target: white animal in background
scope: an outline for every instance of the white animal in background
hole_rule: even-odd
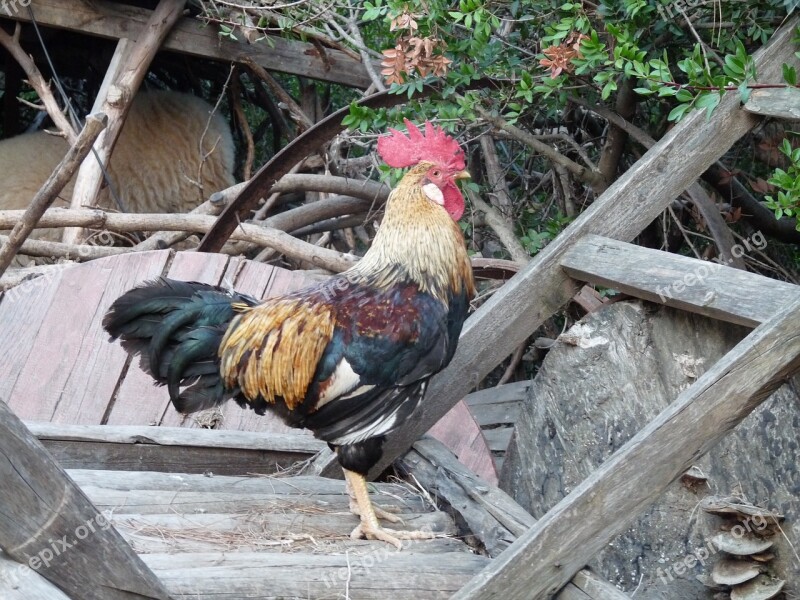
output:
[[[226,120],[218,113],[211,115],[212,107],[202,99],[183,93],[160,91],[140,93],[135,97],[111,157],[107,172],[124,211],[138,213],[183,213],[191,211],[215,192],[233,185],[235,150],[232,136]],[[0,141],[0,209],[25,209],[68,150],[68,144],[63,138],[40,131],[21,135]],[[120,210],[107,187],[101,189],[98,207],[110,210]],[[70,181],[52,206],[69,207],[74,182]],[[33,238],[60,240],[61,230],[37,230]]]

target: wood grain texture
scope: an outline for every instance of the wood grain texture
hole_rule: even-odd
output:
[[[533,515],[539,519],[624,445],[749,333],[748,329],[679,310],[632,301],[615,303],[573,325],[552,347],[533,382],[516,426],[515,440],[506,456],[500,485]],[[707,589],[698,579],[708,575],[722,555],[714,554],[678,575],[674,570],[688,553],[697,552],[719,533],[722,521],[697,508],[710,496],[737,495],[787,516],[786,536],[773,536],[775,560],[770,563],[770,573],[787,582],[789,597],[800,580],[800,566],[790,545],[797,542],[796,515],[800,514],[800,473],[797,469],[797,428],[800,423],[800,402],[792,385],[784,385],[705,455],[693,462],[692,471],[703,474],[705,481],[676,480],[633,522],[594,556],[589,564],[593,570],[634,596],[654,600],[694,600],[707,597]]]
[[[26,565],[10,559],[0,551],[0,596],[5,600],[71,600],[67,595],[46,579]]]
[[[116,387],[127,356],[122,348],[108,343],[106,334],[101,327],[101,318],[113,300],[135,284],[162,274],[169,252],[147,252],[125,257],[113,257],[83,265],[59,281],[54,298],[43,317],[27,359],[8,398],[9,405],[21,419],[82,423],[100,423],[110,398]],[[29,289],[28,302],[37,302],[36,289]]]
[[[120,535],[106,524],[106,520],[5,403],[0,403],[0,479],[3,483],[0,492],[0,547],[9,558],[26,563],[71,596],[88,600],[151,598],[167,600],[168,594]]]
[[[461,553],[437,554],[434,561],[427,555],[418,555],[413,550],[414,545],[425,542],[416,542],[403,552],[375,550],[359,553],[351,552],[335,554],[254,553],[248,552],[226,553],[158,554],[143,555],[143,559],[159,576],[175,600],[227,600],[231,598],[328,598],[347,597],[367,600],[391,598],[397,600],[448,599],[465,579],[489,562],[485,557]]]
[[[544,598],[556,592],[612,538],[618,534],[701,456],[711,448],[800,367],[800,300],[795,300],[757,328],[694,383],[652,421],[550,511],[487,569],[471,580],[454,598],[461,600],[503,598]]]
[[[563,268],[570,277],[612,288],[643,299],[752,328],[766,320],[789,301],[800,296],[800,287],[791,284],[715,263],[641,247],[589,234],[566,253],[562,261]]]
[[[297,462],[309,459],[327,445],[307,435],[272,433],[268,436],[247,432],[166,427],[62,425],[29,422],[27,426],[64,468],[201,473],[211,473],[218,475],[275,474],[291,467]]]
[[[753,90],[744,106],[746,111],[763,116],[791,120],[800,120],[800,89],[792,87]]]
[[[279,71],[364,89],[370,85],[371,81],[362,64],[338,50],[325,49],[326,57],[321,57],[317,45],[270,36],[269,40],[254,44],[222,38],[217,33],[215,27],[204,27],[201,21],[191,18],[182,18],[163,44],[163,49],[222,62],[251,60],[269,70]],[[85,0],[36,0],[35,17],[40,26],[52,27],[110,39],[128,38],[136,40],[153,11],[101,0],[89,2]],[[29,18],[27,10],[16,10],[10,5],[0,5],[0,17],[28,22]]]
[[[411,451],[401,459],[400,466],[409,473],[430,492],[451,506],[469,527],[469,532],[480,540],[491,557],[497,557],[516,539],[535,524],[536,520],[502,490],[479,479],[459,462],[453,454],[436,439],[425,438],[416,443]],[[618,600],[627,599],[626,595],[585,568],[557,595],[557,600],[589,599]]]
[[[584,212],[522,270],[487,301],[466,321],[457,351],[449,367],[432,380],[425,402],[408,426],[390,436],[384,448],[383,458],[370,473],[374,477],[405,451],[488,373],[577,292],[577,284],[568,277],[559,264],[568,250],[585,235],[594,234],[629,241],[641,232],[669,203],[689,186],[721,155],[757,122],[754,116],[741,110],[738,95],[730,94],[725,97],[709,119],[702,110],[690,113],[609,188]],[[766,80],[781,78],[781,63],[798,64],[791,39],[799,18],[794,16],[778,30],[768,44],[754,55],[760,77]]]

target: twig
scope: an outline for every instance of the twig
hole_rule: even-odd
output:
[[[266,70],[260,65],[250,58],[244,58],[242,61],[255,76],[265,83],[276,97],[280,103],[284,104],[287,111],[301,132],[306,130],[313,125],[311,120],[294,100]]]
[[[197,233],[205,233],[215,224],[216,218],[208,215],[194,214],[126,214],[109,213],[96,209],[50,209],[42,217],[37,226],[41,228],[63,227],[67,226],[106,229],[113,231],[145,231],[160,230],[191,231]],[[230,240],[246,241],[273,248],[280,253],[294,259],[301,260],[334,272],[341,272],[356,263],[359,258],[326,248],[320,248],[291,236],[285,232],[252,224],[242,223],[237,227]],[[7,228],[22,217],[23,211],[0,211],[0,228]]]
[[[467,189],[467,194],[472,205],[485,214],[486,223],[494,232],[500,241],[507,250],[515,262],[519,262],[526,263],[530,261],[530,256],[521,244],[515,234],[510,223],[500,215],[498,211],[473,192]]]
[[[365,44],[356,20],[354,11],[350,2],[347,2],[350,8],[349,15],[346,22],[350,33],[360,54],[362,63],[376,90],[381,91],[385,91],[386,87],[383,83],[380,76],[375,69],[371,58],[367,52]]]
[[[49,86],[31,58],[22,48],[19,42],[20,23],[17,23],[13,37],[0,27],[0,43],[12,56],[24,71],[30,85],[34,88],[51,118],[71,146],[76,144],[78,136],[56,101]],[[41,108],[36,106],[37,110]]]
[[[17,253],[28,256],[53,258],[54,259],[61,258],[69,260],[86,261],[131,252],[133,248],[127,247],[121,247],[85,244],[76,245],[53,241],[32,239],[28,239],[22,244]],[[0,243],[8,243],[9,237],[0,235]]]
[[[528,344],[524,343],[519,345],[512,355],[510,362],[501,378],[498,382],[497,387],[508,383],[516,370],[521,360],[527,345]]]
[[[600,173],[588,169],[578,164],[539,140],[531,134],[511,124],[499,117],[492,115],[480,106],[476,106],[476,112],[487,121],[496,127],[504,131],[517,140],[529,146],[549,159],[562,165],[581,181],[587,184],[597,192],[602,191],[606,186],[604,179]]]
[[[24,211],[19,220],[14,226],[7,240],[0,250],[0,277],[4,273],[23,244],[42,216],[55,199],[66,184],[70,181],[82,162],[91,149],[94,142],[107,123],[107,118],[103,114],[87,116],[86,124],[77,139],[75,145],[71,146],[66,155],[35,196],[29,207]]]
[[[239,68],[235,67],[234,72],[231,78],[230,93],[231,105],[235,118],[244,138],[246,145],[246,154],[243,169],[243,178],[248,181],[252,175],[252,169],[255,157],[255,146],[251,130],[244,113],[241,103],[241,84],[239,78]]]
[[[120,133],[133,98],[161,44],[173,26],[181,16],[185,4],[184,0],[161,0],[152,14],[130,51],[125,54],[125,64],[118,78],[109,87],[108,94],[102,105],[102,111],[109,116],[109,125],[97,142],[97,160],[87,161],[81,168],[75,182],[71,206],[75,208],[82,206],[95,206],[103,175],[101,165],[108,164],[113,148]],[[64,236],[64,243],[77,243],[82,236],[81,230],[68,230]]]

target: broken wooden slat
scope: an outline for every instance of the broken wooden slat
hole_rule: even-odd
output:
[[[476,478],[474,473],[465,468],[448,449],[435,439],[425,438],[416,443],[411,451],[402,458],[400,464],[406,470],[430,492],[443,499],[457,512],[468,525],[472,534],[479,538],[491,556],[498,556],[512,542],[535,524],[536,520],[503,491]],[[594,599],[601,600],[628,600],[626,595],[585,568],[557,595],[557,600]]]
[[[3,483],[0,490],[0,547],[7,556],[17,561],[26,563],[72,597],[90,600],[129,599],[133,597],[168,599],[168,594],[156,577],[150,572],[120,535],[113,529],[64,471],[4,403],[0,403],[0,479]]]
[[[700,174],[758,121],[754,116],[740,109],[738,94],[727,94],[709,118],[704,111],[695,111],[687,115],[552,242],[545,247],[523,270],[497,292],[466,321],[457,350],[449,367],[432,380],[422,410],[400,430],[388,436],[381,459],[369,474],[374,477],[405,451],[487,374],[576,293],[576,284],[567,277],[560,264],[567,250],[582,237],[592,233],[624,240],[632,240],[676,197],[698,178]],[[766,80],[781,78],[781,63],[797,64],[792,39],[799,20],[796,15],[778,29],[769,43],[753,55],[760,76]]]
[[[182,18],[163,44],[163,49],[227,63],[232,60],[251,60],[269,70],[273,70],[365,89],[372,83],[360,62],[337,50],[325,49],[325,57],[320,56],[320,50],[314,44],[288,40],[277,36],[269,36],[269,40],[253,44],[220,37],[213,27],[205,27],[198,19]],[[34,9],[35,19],[40,26],[53,27],[110,39],[133,37],[130,31],[141,32],[153,11],[132,6],[100,0],[89,2],[74,0],[37,0]],[[0,16],[16,20],[29,22],[28,10],[16,10],[13,4],[0,4]]]
[[[514,597],[544,597],[557,591],[612,538],[623,531],[628,524],[703,454],[732,429],[787,378],[800,369],[800,299],[795,299],[750,334],[686,390],[665,410],[551,510],[488,568],[474,578],[454,597],[460,600]]]
[[[233,431],[139,426],[95,426],[42,423],[26,423],[30,429],[65,469],[99,469],[199,473],[211,473],[221,475],[242,475],[250,473],[271,474],[290,467],[296,462],[308,459],[325,447],[325,443],[306,435],[271,433],[267,435]]]
[[[642,247],[590,234],[578,242],[563,256],[562,265],[569,277],[612,288],[640,298],[737,324],[754,327],[769,318],[788,302],[800,295],[798,286],[718,264]]]
[[[743,106],[746,111],[762,116],[781,119],[794,120],[800,119],[800,89],[788,86],[784,88],[776,88],[752,90],[748,99]]]

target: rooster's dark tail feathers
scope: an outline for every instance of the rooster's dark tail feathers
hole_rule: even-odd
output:
[[[141,355],[140,366],[162,385],[167,385],[172,402],[178,411],[188,413],[213,407],[238,394],[238,390],[226,390],[220,378],[218,349],[227,328],[235,314],[233,303],[254,305],[258,302],[252,297],[227,291],[215,286],[160,278],[129,291],[115,301],[103,319],[103,326],[113,339],[121,338],[123,346],[127,351]]]

